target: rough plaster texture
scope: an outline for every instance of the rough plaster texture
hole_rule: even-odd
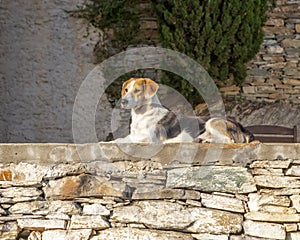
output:
[[[46,1],[24,0],[16,1],[2,0],[0,10],[0,27],[1,31],[0,46],[0,79],[0,106],[1,110],[0,119],[0,142],[72,142],[72,113],[73,105],[79,86],[88,73],[94,68],[93,59],[93,47],[99,39],[100,33],[91,28],[87,29],[87,24],[81,20],[70,17],[65,11],[75,9],[81,0],[71,1]],[[104,100],[100,102],[105,109],[109,104]],[[99,134],[100,138],[107,133],[103,130]]]

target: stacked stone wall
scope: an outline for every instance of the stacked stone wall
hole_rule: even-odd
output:
[[[265,37],[261,47],[260,51],[252,61],[248,65],[248,75],[244,85],[240,88],[235,86],[225,87],[221,89],[224,95],[237,96],[241,96],[249,100],[256,101],[265,101],[267,102],[284,101],[295,103],[300,103],[300,65],[299,61],[300,53],[300,2],[297,0],[277,0],[277,4],[275,8],[269,12],[269,17],[264,27],[265,33]]]
[[[231,145],[183,144],[169,144],[164,146],[148,145],[116,145],[111,143],[81,145],[59,144],[8,144],[0,145],[0,239],[16,239],[45,240],[52,239],[79,239],[83,240],[136,239],[232,240],[285,239],[296,240],[300,239],[300,162],[299,158],[300,144],[235,144]]]

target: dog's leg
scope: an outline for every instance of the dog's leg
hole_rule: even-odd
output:
[[[203,143],[208,143],[212,142],[212,138],[211,134],[207,131],[205,131],[205,132],[198,136],[194,141],[194,142]]]

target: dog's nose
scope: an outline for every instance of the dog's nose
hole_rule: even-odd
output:
[[[128,100],[124,99],[121,100],[121,105],[124,106],[126,106],[128,104]]]

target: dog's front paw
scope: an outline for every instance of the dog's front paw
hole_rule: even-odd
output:
[[[210,139],[196,138],[196,140],[195,138],[193,142],[198,143],[211,143],[211,140]]]

